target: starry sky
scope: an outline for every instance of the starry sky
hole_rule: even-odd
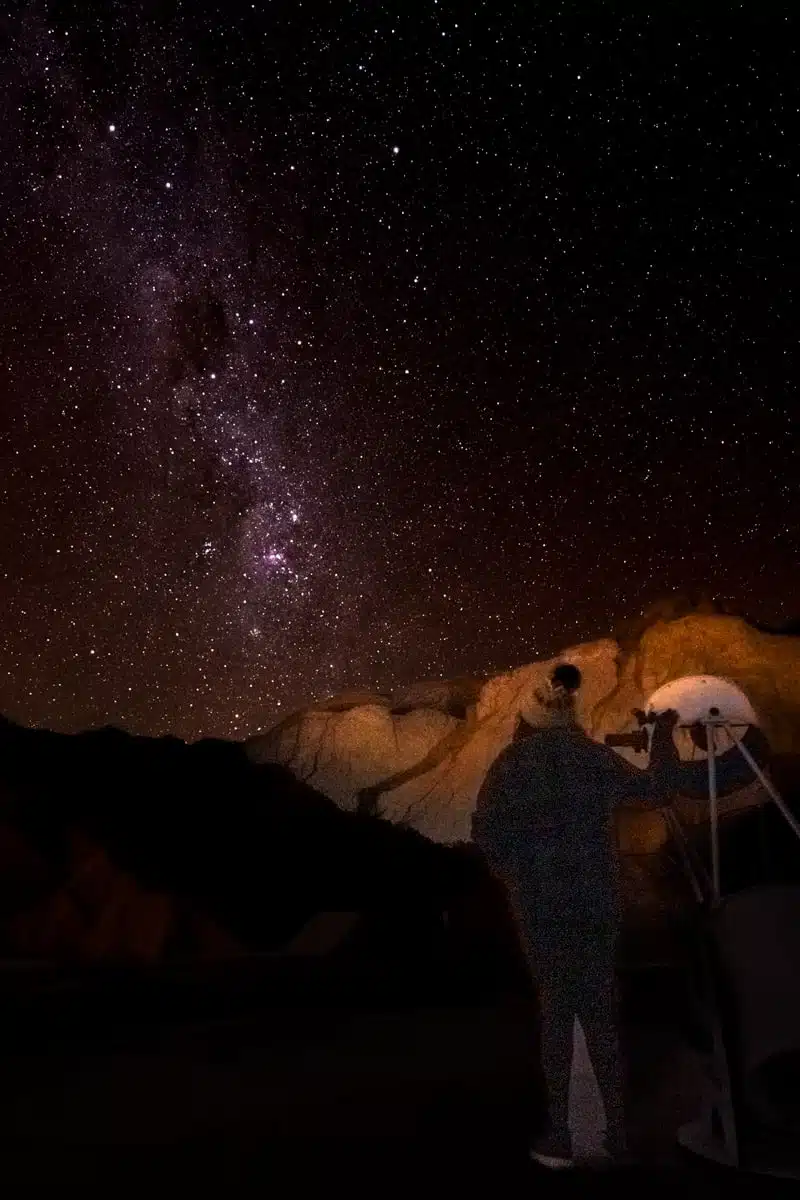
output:
[[[0,710],[24,722],[71,730],[112,722],[139,733],[237,737],[257,731],[301,703],[350,688],[393,689],[418,679],[501,671],[606,632],[665,593],[705,584],[731,605],[769,623],[796,616],[800,514],[796,313],[790,296],[796,268],[798,63],[793,5],[729,5],[722,20],[709,5],[345,0],[237,3],[85,0],[3,6],[0,94],[0,604]]]

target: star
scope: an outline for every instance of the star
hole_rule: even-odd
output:
[[[500,672],[615,630],[660,597],[707,584],[733,609],[775,626],[793,617],[799,486],[792,441],[795,349],[785,302],[791,283],[791,209],[784,203],[794,152],[788,120],[795,72],[784,21],[743,6],[726,26],[726,54],[719,57],[701,16],[688,18],[677,44],[667,10],[611,28],[602,15],[477,5],[468,25],[442,27],[441,5],[420,12],[411,33],[369,6],[347,5],[335,28],[314,7],[287,5],[278,36],[266,7],[231,1],[207,29],[186,9],[109,5],[101,26],[79,6],[56,6],[46,21],[28,4],[8,18],[0,149],[9,164],[0,197],[0,366],[12,404],[0,412],[0,594],[6,619],[0,639],[0,711],[31,724],[75,729],[113,722],[142,733],[238,737],[334,688],[392,692],[402,683]]]

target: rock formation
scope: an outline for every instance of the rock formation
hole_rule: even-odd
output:
[[[509,741],[520,716],[537,721],[537,693],[558,661],[575,662],[584,676],[579,698],[579,720],[594,739],[635,728],[632,710],[643,707],[657,687],[682,675],[707,673],[729,677],[745,691],[755,708],[775,756],[775,769],[783,782],[800,749],[800,638],[765,632],[736,616],[716,613],[710,605],[701,605],[698,612],[658,611],[618,636],[566,648],[560,655],[486,679],[423,684],[393,696],[342,695],[297,712],[246,745],[252,761],[281,763],[348,811],[374,813],[392,823],[411,827],[438,842],[453,843],[469,840],[471,813],[488,766]],[[643,868],[637,856],[658,854],[669,838],[661,815],[645,810],[618,814],[620,850],[629,857],[628,876],[654,871],[653,864]],[[703,821],[707,807],[699,800],[680,802],[682,820],[690,824]],[[763,799],[759,788],[753,786],[725,803],[728,808],[751,804]],[[645,764],[633,751],[623,751],[634,763]]]
[[[473,805],[489,764],[509,741],[519,716],[537,720],[537,693],[558,661],[572,661],[582,670],[584,681],[579,697],[579,720],[595,739],[634,728],[632,709],[643,707],[652,693],[664,683],[681,675],[707,673],[730,677],[747,693],[760,716],[772,749],[780,757],[800,752],[800,639],[763,633],[734,616],[693,615],[671,620],[659,620],[645,629],[635,646],[624,651],[616,640],[606,639],[567,648],[555,658],[525,666],[482,682],[463,680],[420,685],[396,696],[339,696],[292,714],[270,731],[252,738],[246,747],[253,762],[280,762],[349,811],[372,811],[393,822],[410,826],[442,843],[469,840]]]

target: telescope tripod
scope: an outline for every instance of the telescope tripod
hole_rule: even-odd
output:
[[[708,771],[707,775],[711,869],[710,886],[710,900],[713,905],[718,905],[721,899],[721,877],[719,823],[719,796],[717,782],[717,760],[720,748],[718,740],[719,734],[724,732],[745,760],[755,780],[760,784],[769,798],[773,801],[796,836],[800,841],[800,824],[772,782],[756,761],[745,742],[734,735],[735,730],[745,731],[749,725],[729,721],[712,711],[707,718],[688,724],[682,724],[677,727],[690,730],[696,740],[703,744],[707,752]],[[687,843],[674,810],[667,809],[667,822],[673,837],[677,838],[683,855],[689,853]],[[692,883],[697,892],[696,878]]]
[[[710,1041],[705,1063],[705,1090],[700,1117],[682,1126],[677,1135],[678,1144],[695,1155],[729,1166],[798,1178],[798,1165],[773,1148],[763,1151],[748,1128],[750,1124],[743,1102],[742,1066],[726,1012],[730,999],[719,1010],[719,996],[727,989],[715,964],[717,944],[711,931],[701,961],[707,995],[718,997],[708,1013]],[[800,841],[800,824],[744,742],[733,735],[736,730],[743,732],[750,726],[729,721],[712,711],[706,719],[679,728],[690,729],[696,744],[704,745],[708,756],[707,776],[710,840],[711,875],[705,897],[690,866],[691,852],[673,808],[665,810],[667,823],[682,852],[698,901],[710,903],[710,921],[720,921],[723,935],[726,921],[734,917],[722,907],[717,766],[720,734],[725,733],[746,762],[752,774]],[[780,989],[770,977],[770,956],[746,971],[739,983],[753,992],[752,978],[757,977],[764,1011],[763,1021],[769,1025],[770,1004],[776,1004],[780,1015]],[[764,917],[769,917],[768,905],[774,902],[768,892],[764,897]],[[752,894],[745,903],[759,903]],[[751,1043],[755,1034],[748,1030],[748,1039]],[[725,947],[725,938],[718,944]]]

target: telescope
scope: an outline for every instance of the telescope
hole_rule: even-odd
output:
[[[650,735],[648,727],[652,727],[658,719],[658,713],[653,710],[646,713],[640,709],[633,709],[632,713],[640,728],[631,732],[605,735],[606,744],[613,747],[629,748],[638,753],[645,753],[649,751]],[[708,719],[719,721],[720,726],[727,727],[729,723],[725,719],[720,708],[716,705],[709,705],[707,720],[679,723],[678,727],[688,730],[691,740],[697,748],[707,752],[708,748],[708,739],[706,731]],[[749,727],[749,722],[737,722],[736,728]]]
[[[704,1094],[698,1118],[681,1126],[677,1140],[683,1148],[713,1162],[795,1179],[800,1178],[800,1115],[796,1106],[800,1067],[800,887],[771,883],[723,896],[720,866],[720,800],[757,782],[798,839],[800,824],[767,773],[771,747],[749,698],[733,681],[716,676],[684,676],[668,683],[649,696],[646,711],[634,710],[635,730],[606,735],[606,744],[647,753],[657,715],[671,709],[679,714],[674,736],[681,759],[674,795],[702,801],[708,813],[710,871],[689,840],[671,803],[661,810],[703,912],[694,976],[705,1009]]]
[[[682,757],[679,780],[675,788],[676,795],[707,801],[709,811],[712,870],[709,890],[713,904],[718,904],[721,898],[719,848],[719,800],[757,781],[777,807],[796,836],[800,839],[800,825],[764,771],[770,756],[769,742],[760,727],[760,720],[744,692],[731,680],[714,676],[684,676],[662,686],[649,698],[646,710],[632,710],[638,727],[635,731],[607,734],[604,741],[610,746],[629,748],[640,754],[649,751],[651,732],[659,714],[671,709],[678,713],[677,731],[684,731],[684,750],[687,736],[691,744],[691,757]],[[677,820],[670,814],[670,825],[674,834],[679,835]]]
[[[611,734],[606,735],[605,740],[606,744],[613,747],[629,748],[638,753],[646,753],[649,749],[650,736],[647,726],[655,723],[657,715],[654,711],[647,713],[640,709],[633,709],[633,715],[640,727],[638,730],[627,733]]]

